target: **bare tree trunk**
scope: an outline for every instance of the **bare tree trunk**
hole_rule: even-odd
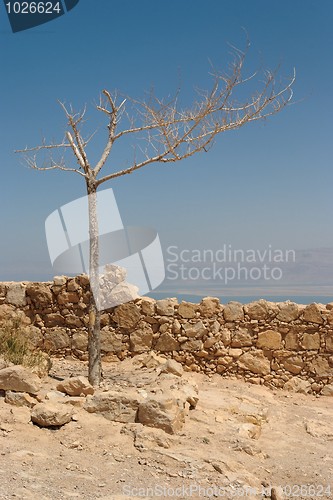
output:
[[[96,182],[87,181],[89,220],[90,254],[89,263],[89,271],[91,295],[89,310],[88,343],[89,361],[89,366],[88,375],[89,381],[94,387],[100,384],[102,376],[100,344],[100,310],[98,306],[99,302],[99,234],[98,226]]]

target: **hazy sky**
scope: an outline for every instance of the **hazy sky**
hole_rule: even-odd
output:
[[[12,34],[2,2],[0,8],[1,80],[0,114],[1,124],[1,203],[0,280],[48,279],[52,274],[45,238],[44,222],[47,216],[58,207],[86,194],[83,179],[71,173],[39,173],[29,170],[12,150],[38,144],[44,136],[52,140],[62,140],[65,121],[58,98],[79,108],[86,103],[91,114],[89,129],[98,128],[100,137],[91,148],[92,157],[97,157],[105,129],[105,121],[92,110],[102,88],[115,89],[141,99],[152,86],[158,96],[169,95],[180,85],[184,102],[190,102],[194,86],[204,87],[209,84],[209,61],[222,70],[231,60],[229,42],[242,49],[246,42],[243,28],[247,31],[251,45],[245,69],[250,73],[259,68],[275,68],[280,64],[279,75],[288,78],[296,67],[295,104],[266,122],[253,124],[218,137],[213,150],[177,164],[149,166],[133,175],[120,178],[104,187],[113,187],[124,224],[154,227],[158,231],[164,250],[173,245],[181,249],[222,248],[224,244],[243,249],[277,248],[294,250],[333,248],[332,213],[333,170],[332,165],[333,5],[330,0],[282,0],[278,3],[268,0],[200,0],[137,0],[97,0],[80,0],[79,4],[65,16],[37,28]],[[132,152],[118,152],[107,168],[116,169],[125,165]]]

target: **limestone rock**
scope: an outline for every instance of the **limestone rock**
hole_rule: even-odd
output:
[[[200,340],[196,340],[192,339],[181,343],[181,349],[185,351],[201,351],[203,347],[203,342]]]
[[[21,307],[26,305],[26,289],[24,285],[20,283],[12,283],[8,285],[8,288],[6,298],[7,303],[11,304],[17,307]]]
[[[167,332],[162,334],[159,338],[156,343],[155,348],[157,351],[166,352],[176,351],[180,349],[180,345],[179,342],[169,333]]]
[[[161,299],[156,301],[156,308],[157,314],[164,316],[174,316],[175,306],[178,305],[178,300],[175,298],[169,298],[167,299]]]
[[[158,447],[168,449],[171,445],[170,437],[167,437],[164,431],[160,429],[156,428],[151,428],[145,427],[137,423],[133,431],[134,435],[134,447],[140,451],[144,451]]]
[[[169,395],[182,402],[183,407],[187,402],[191,410],[195,408],[199,399],[199,392],[197,384],[192,380],[188,380],[184,377],[181,378],[169,373],[162,373],[158,378],[154,387],[154,385],[149,389],[155,393],[153,394],[162,395]]]
[[[106,352],[119,352],[124,349],[123,336],[122,334],[116,334],[114,328],[107,326],[101,329],[101,351]]]
[[[35,423],[42,427],[56,427],[61,426],[71,421],[73,414],[73,410],[71,406],[58,403],[50,402],[39,403],[33,407],[31,414],[31,420]]]
[[[171,397],[155,396],[140,404],[137,417],[139,422],[150,427],[159,428],[170,434],[174,434],[181,430],[185,421],[185,414],[184,409],[177,400]]]
[[[282,348],[281,347],[281,342],[282,338],[280,333],[276,331],[272,330],[268,330],[258,334],[257,348],[264,349],[274,350]]]
[[[15,315],[15,310],[13,306],[8,304],[1,304],[0,307],[0,322],[6,321],[12,319]]]
[[[197,308],[196,304],[190,303],[191,302],[186,302],[182,301],[178,308],[178,314],[183,318],[187,319],[191,319],[195,317],[196,315],[196,308]]]
[[[100,300],[101,298],[100,310],[105,310],[119,305],[120,304],[125,304],[135,299],[139,298],[138,291],[138,287],[124,281],[113,287],[111,291],[108,290],[105,285],[101,286],[101,291]]]
[[[294,374],[299,374],[303,368],[304,367],[304,363],[301,357],[302,356],[292,356],[285,359],[284,359],[282,363],[285,369]]]
[[[320,356],[315,356],[317,357],[307,365],[307,369],[312,373],[320,377],[332,377],[333,373],[333,369],[331,368],[327,358],[325,357]]]
[[[61,392],[65,393],[71,396],[79,396],[83,393],[85,396],[94,394],[94,389],[91,385],[86,377],[82,376],[78,376],[76,377],[71,377],[64,380],[57,385],[57,390]]]
[[[153,316],[155,313],[155,301],[153,298],[147,297],[145,297],[141,299],[141,307],[142,313],[149,316]]]
[[[182,365],[173,359],[168,359],[166,363],[165,364],[161,366],[161,373],[170,373],[180,377],[182,376],[184,371]]]
[[[153,352],[150,352],[142,361],[142,365],[148,368],[156,368],[163,365],[165,362],[165,358],[163,358],[157,355]]]
[[[243,305],[239,302],[234,301],[230,301],[224,308],[223,312],[225,321],[242,321],[244,318],[244,312]]]
[[[131,332],[130,337],[130,345],[132,352],[140,353],[150,350],[152,346],[153,336],[153,331],[150,325],[143,321],[141,321],[135,331]]]
[[[202,299],[202,300],[199,308],[201,316],[208,318],[213,316],[219,313],[221,308],[220,302],[218,298],[212,297],[206,297]]]
[[[86,351],[88,346],[88,337],[86,333],[82,332],[78,332],[73,334],[72,341],[72,348],[76,350],[82,351]],[[101,332],[101,340],[103,336],[103,329]]]
[[[207,334],[207,330],[202,321],[199,321],[193,324],[191,323],[186,323],[182,326],[183,330],[184,336],[192,338],[201,338],[206,332]]]
[[[269,307],[267,301],[260,299],[259,301],[255,301],[250,303],[245,306],[244,307],[245,311],[251,319],[262,320],[268,319],[267,318],[269,314]]]
[[[232,335],[231,342],[231,346],[236,348],[241,347],[249,347],[253,345],[254,340],[253,336],[250,331],[244,328],[240,328],[239,330],[235,331]],[[229,345],[228,344],[224,342],[225,345]]]
[[[285,348],[289,350],[297,350],[299,346],[298,341],[298,337],[296,332],[291,331],[287,333],[287,334],[285,337]]]
[[[26,293],[35,304],[36,306],[45,307],[51,305],[52,301],[52,293],[48,284],[46,283],[28,283],[26,289]]]
[[[175,297],[170,299],[161,299],[156,301],[156,308],[157,314],[159,314],[162,316],[173,316],[175,311],[175,306],[178,305],[178,301]]]
[[[67,281],[67,277],[65,276],[55,276],[54,275],[53,282],[55,286],[59,286],[61,287],[65,285]]]
[[[323,319],[320,308],[317,303],[312,303],[305,308],[304,313],[304,320],[308,322],[311,322],[317,324],[322,324],[324,320]]]
[[[320,337],[319,333],[309,334],[311,333],[304,333],[303,338],[301,342],[301,345],[303,349],[312,350],[316,350],[320,349]]]
[[[326,337],[326,350],[331,353],[333,352],[333,336],[332,334]]]
[[[56,313],[51,313],[46,315],[44,319],[45,326],[48,327],[57,327],[62,326],[65,324],[65,320],[63,316],[58,312],[54,312]]]
[[[306,394],[310,392],[311,390],[311,386],[310,382],[307,381],[299,378],[300,377],[293,377],[293,378],[289,380],[284,384],[283,388],[286,390],[298,393]]]
[[[18,406],[22,407],[22,406],[31,408],[37,404],[37,400],[29,395],[29,394],[24,392],[20,392],[6,391],[5,400],[5,402],[14,406]]]
[[[39,377],[26,368],[19,365],[14,365],[0,370],[0,389],[7,391],[24,392],[31,394],[37,394],[41,386],[41,381]]]
[[[141,395],[134,391],[127,390],[126,392],[122,393],[111,391],[96,393],[92,396],[89,395],[84,405],[85,410],[90,413],[99,413],[109,420],[126,423],[129,422],[135,422],[139,405],[144,400]]]
[[[254,354],[246,352],[236,361],[239,367],[245,370],[248,370],[254,373],[262,375],[268,375],[270,372],[270,363],[268,359],[260,352]]]
[[[79,302],[80,298],[79,294],[76,292],[72,292],[64,291],[60,293],[59,293],[57,297],[57,300],[60,305],[67,305],[76,304]]]
[[[329,396],[333,397],[333,383],[326,385],[321,391],[321,395],[325,396]]]
[[[65,328],[53,327],[55,328],[48,328],[44,336],[44,348],[51,353],[59,351],[68,348],[70,345],[70,340]]]
[[[280,310],[277,316],[277,319],[284,322],[290,322],[296,320],[300,315],[301,311],[298,305],[292,302],[287,302],[280,305]]]
[[[136,304],[130,303],[126,303],[118,306],[115,310],[113,317],[114,320],[120,327],[130,329],[134,327],[139,321],[141,316],[140,311]]]

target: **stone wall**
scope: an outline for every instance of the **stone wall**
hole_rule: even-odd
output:
[[[155,300],[143,297],[102,313],[101,321],[101,343],[104,360],[123,359],[134,354],[152,350],[173,358],[182,363],[187,370],[244,378],[253,383],[323,394],[333,394],[333,303],[325,305],[320,304],[300,305],[290,302],[276,303],[261,300],[244,305],[237,302],[222,303],[216,298],[206,297],[198,304],[183,302],[179,304],[176,299]],[[74,278],[55,277],[53,282],[43,283],[24,282],[20,283],[0,283],[0,323],[14,317],[19,318],[25,333],[34,345],[56,356],[73,355],[81,359],[87,359],[87,331],[90,290],[87,276],[81,275]]]

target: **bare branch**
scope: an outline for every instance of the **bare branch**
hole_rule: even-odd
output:
[[[143,101],[128,97],[117,103],[117,94],[104,89],[95,108],[107,116],[107,140],[99,160],[94,167],[90,166],[86,152],[86,148],[93,135],[86,140],[82,137],[80,129],[84,121],[86,109],[78,113],[63,103],[60,103],[67,117],[69,130],[66,134],[66,140],[59,144],[46,144],[44,140],[42,145],[32,148],[27,148],[17,151],[22,153],[37,152],[49,149],[71,148],[80,168],[74,170],[58,163],[52,163],[50,167],[41,167],[41,170],[53,169],[68,170],[80,173],[97,187],[107,181],[133,172],[149,164],[157,162],[165,163],[179,161],[200,152],[206,152],[212,145],[216,136],[221,133],[237,129],[251,122],[265,119],[279,112],[292,102],[293,94],[292,88],[296,77],[295,73],[285,85],[277,85],[276,78],[278,71],[266,71],[257,91],[251,92],[247,99],[237,100],[238,87],[244,88],[258,77],[258,71],[243,77],[244,62],[250,45],[248,41],[244,52],[232,46],[233,58],[227,72],[223,73],[212,68],[210,75],[213,81],[209,89],[196,89],[197,98],[189,108],[182,109],[179,103],[179,89],[174,96],[160,100],[152,91]],[[108,160],[115,141],[127,136],[136,140],[133,144],[138,151],[138,155],[128,167],[108,173],[98,179],[98,175]],[[30,167],[37,169],[37,164],[34,158]],[[145,147],[139,146],[138,141],[144,141]]]

